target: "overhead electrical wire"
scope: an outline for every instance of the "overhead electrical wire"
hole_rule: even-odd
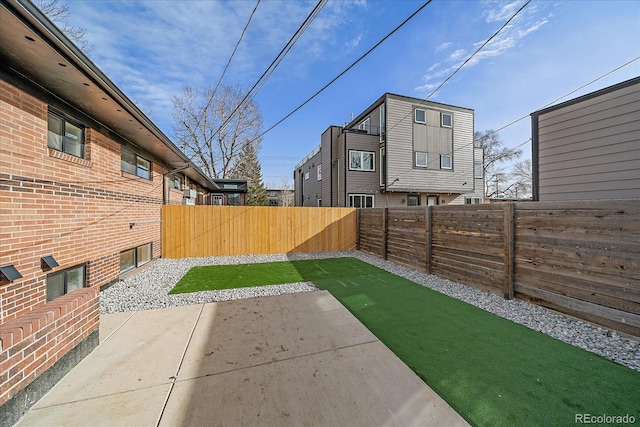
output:
[[[243,39],[247,29],[248,28],[259,5],[261,0],[257,0],[256,4],[248,20],[241,33],[240,37],[235,46],[216,84],[212,93],[215,94],[226,73],[233,58],[239,46]]]

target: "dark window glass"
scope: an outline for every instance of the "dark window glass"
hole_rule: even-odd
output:
[[[85,264],[54,273],[48,275],[46,280],[47,290],[47,301],[50,301],[58,297],[86,286],[86,271]]]
[[[134,153],[122,147],[121,152],[121,170],[128,173],[133,174],[142,178],[151,179],[151,162],[143,158],[138,156]]]
[[[48,147],[78,157],[84,157],[84,131],[82,127],[69,122],[65,119],[56,115],[50,113],[48,116]]]

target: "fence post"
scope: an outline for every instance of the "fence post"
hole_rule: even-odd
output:
[[[433,238],[432,231],[432,212],[433,206],[427,206],[426,209],[426,274],[432,274],[432,236]]]
[[[504,223],[503,227],[504,237],[504,271],[505,275],[504,286],[504,299],[514,299],[514,269],[515,223],[515,203],[507,203],[504,207]]]
[[[356,209],[356,250],[360,250],[360,243],[361,223],[361,209]]]
[[[385,207],[383,211],[383,228],[382,232],[383,236],[383,259],[387,261],[388,239],[388,208]]]

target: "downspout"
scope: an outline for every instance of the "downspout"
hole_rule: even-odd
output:
[[[538,130],[539,121],[538,114],[534,112],[531,116],[532,124],[531,122],[532,134],[532,201],[539,201],[539,128]]]
[[[344,132],[344,156],[345,160],[344,165],[345,169],[344,178],[344,202],[343,207],[347,207],[347,165],[349,164],[347,156],[347,139],[348,133]]]

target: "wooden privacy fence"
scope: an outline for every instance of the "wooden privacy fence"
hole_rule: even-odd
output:
[[[315,252],[349,250],[354,249],[356,244],[356,211],[352,208],[259,207],[255,206],[177,206],[167,205],[162,207],[162,257],[169,258],[200,257],[249,254],[273,254],[297,252]]]
[[[519,298],[640,337],[640,201],[598,201],[594,202],[529,202],[481,205],[364,209],[358,211],[358,245],[360,249],[414,268],[475,287],[502,294],[507,298]]]

